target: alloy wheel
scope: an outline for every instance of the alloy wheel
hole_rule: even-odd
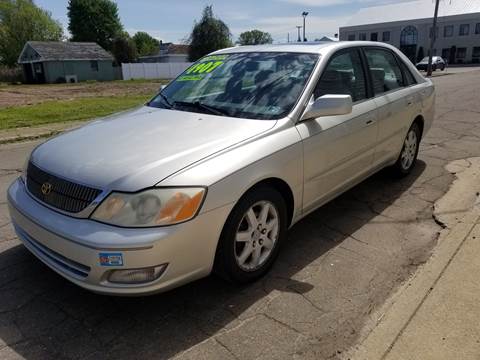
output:
[[[415,160],[417,149],[418,143],[417,134],[414,129],[410,129],[404,142],[403,149],[401,155],[401,165],[404,170],[408,170],[412,165]]]
[[[260,201],[251,206],[244,214],[236,232],[234,249],[236,262],[241,269],[245,271],[254,271],[258,269],[266,263],[277,243],[279,232],[279,214],[273,203],[266,201]]]

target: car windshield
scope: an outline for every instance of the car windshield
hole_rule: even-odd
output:
[[[238,117],[261,119],[276,119],[287,115],[292,109],[302,92],[318,59],[318,55],[312,54],[276,52],[248,52],[220,55],[211,55],[203,58],[191,66],[157,95],[148,105],[154,107]]]

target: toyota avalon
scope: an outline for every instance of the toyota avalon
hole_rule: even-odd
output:
[[[26,162],[24,172],[8,189],[9,210],[18,237],[31,252],[52,269],[75,284],[98,293],[122,295],[148,294],[163,291],[208,275],[213,272],[233,282],[245,283],[259,278],[269,270],[287,238],[287,230],[303,217],[384,167],[390,167],[398,176],[406,176],[415,165],[420,141],[430,127],[433,119],[434,87],[399,50],[389,45],[375,42],[338,42],[234,47],[209,54],[192,65],[142,107],[95,121],[51,139],[35,148]]]

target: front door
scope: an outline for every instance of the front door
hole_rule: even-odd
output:
[[[314,99],[327,94],[345,94],[351,96],[354,103],[352,113],[346,115],[321,117],[298,123],[297,128],[303,140],[304,152],[304,211],[309,212],[332,198],[367,174],[372,166],[377,136],[377,124],[375,104],[374,99],[367,99],[367,85],[359,49],[347,49],[333,55],[318,83],[313,95]]]

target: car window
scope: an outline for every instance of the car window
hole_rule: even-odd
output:
[[[394,57],[393,53],[387,50],[379,49],[365,48],[365,54],[367,58],[368,66],[372,77],[374,92],[376,95],[400,88],[403,84],[402,73]]]
[[[192,65],[166,87],[162,92],[147,104],[152,107],[171,108],[181,111],[205,112],[234,117],[264,119],[277,119],[286,115],[290,112],[300,96],[311,74],[318,59],[318,55],[306,53],[272,52],[247,52],[207,56]]]
[[[350,50],[333,56],[323,73],[318,83],[314,92],[315,99],[326,94],[342,94],[351,95],[353,102],[367,98],[365,76],[358,50]]]

